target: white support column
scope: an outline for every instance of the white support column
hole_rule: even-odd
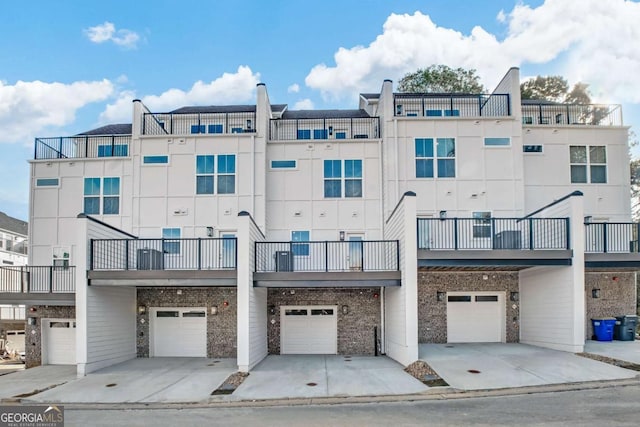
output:
[[[81,377],[86,375],[86,369],[88,357],[87,316],[87,276],[89,252],[89,245],[87,237],[88,233],[88,220],[85,218],[77,218],[76,239],[75,245],[76,249],[74,256],[75,260],[75,283],[76,287],[75,298],[76,328],[76,352],[77,376]]]
[[[239,372],[248,372],[250,368],[250,323],[249,319],[250,313],[250,298],[249,293],[252,286],[251,264],[250,255],[253,251],[249,250],[251,242],[250,235],[251,219],[249,215],[239,215],[237,225],[238,225],[237,240],[237,305],[237,360]]]
[[[404,214],[404,262],[402,268],[402,285],[405,291],[406,307],[406,363],[408,364],[418,359],[419,355],[418,340],[418,288],[417,284],[418,278],[417,250],[418,246],[417,239],[417,198],[414,193],[411,197],[405,193],[404,201],[405,205]]]

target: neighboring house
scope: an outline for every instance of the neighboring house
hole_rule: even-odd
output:
[[[30,305],[27,317],[27,366],[58,363],[77,364],[79,375],[132,358],[168,356],[237,357],[239,369],[247,372],[268,354],[385,354],[406,365],[417,359],[419,342],[520,342],[579,353],[590,336],[589,317],[635,312],[635,272],[640,265],[637,225],[630,222],[627,128],[622,124],[620,107],[562,105],[520,100],[518,69],[513,68],[491,94],[398,94],[386,80],[379,94],[362,94],[356,110],[289,111],[286,105],[270,104],[264,84],[258,84],[256,105],[186,107],[167,113],[150,112],[139,99],[133,102],[133,124],[112,125],[70,137],[37,139],[32,163],[30,260],[21,290],[9,296]]]

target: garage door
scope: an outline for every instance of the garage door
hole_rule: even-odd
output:
[[[71,365],[76,363],[76,323],[74,319],[43,319],[42,328],[44,345],[45,363],[53,365]]]
[[[505,325],[504,314],[504,293],[447,293],[447,342],[452,343],[477,342],[503,342]]]
[[[151,335],[152,339],[151,346],[151,356],[158,357],[207,357],[207,351],[206,341],[207,335],[207,327],[206,308],[152,308],[151,313]]]
[[[337,354],[337,306],[282,306],[281,311],[281,354]]]

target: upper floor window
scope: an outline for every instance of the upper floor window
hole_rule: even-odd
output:
[[[309,256],[309,243],[292,243],[291,248],[294,255],[301,256]],[[310,239],[310,231],[291,231],[291,242],[308,242]]]
[[[362,160],[324,160],[324,198],[338,198],[342,197],[353,198],[357,198],[362,197]]]
[[[487,146],[509,146],[511,145],[510,138],[486,137],[488,138],[484,138],[484,145]]]
[[[455,138],[436,138],[436,149],[434,154],[434,138],[415,138],[416,178],[432,178],[435,176],[442,178],[455,177]]]
[[[128,144],[115,144],[113,145],[109,144],[107,145],[99,145],[98,148],[98,154],[97,152],[98,157],[124,157],[128,156]]]
[[[143,163],[146,164],[167,164],[168,162],[168,156],[166,155],[158,155],[156,156],[144,156],[143,159]]]
[[[120,177],[92,178],[84,178],[84,213],[98,215],[115,215],[119,214],[120,188]]]
[[[473,238],[486,238],[491,237],[491,216],[492,218],[491,212],[481,211],[471,213],[474,219],[473,228]]]
[[[571,183],[607,183],[606,155],[606,146],[570,146],[570,161]]]
[[[196,194],[215,194],[214,181],[218,194],[235,194],[235,187],[236,155],[231,154],[229,155],[218,155],[216,164],[214,155],[200,155],[196,156]]]
[[[52,263],[54,267],[58,267],[67,268],[69,267],[70,259],[70,248],[62,246],[52,247],[53,251],[53,257]]]
[[[294,169],[298,166],[296,160],[272,160],[271,163],[271,168],[274,169]]]
[[[180,254],[180,246],[181,244],[179,240],[175,241],[171,241],[170,239],[180,239],[181,233],[180,228],[162,228],[163,248],[163,252],[167,254]]]
[[[36,186],[39,187],[55,187],[59,186],[59,178],[38,178],[36,181]]]

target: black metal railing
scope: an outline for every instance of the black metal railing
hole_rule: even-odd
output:
[[[183,238],[181,239],[93,239],[91,243],[90,270],[235,270],[237,265],[237,238]]]
[[[399,267],[399,241],[321,241],[293,242],[255,242],[255,272],[350,272],[397,271]]]
[[[165,135],[170,134],[177,135],[208,134],[212,135],[217,134],[255,133],[256,117],[256,112],[227,112],[225,113],[143,113],[142,124],[142,135]]]
[[[428,117],[432,118],[445,117],[505,117],[511,115],[510,98],[509,94],[394,94],[394,115],[404,117]]]
[[[0,293],[75,293],[75,266],[4,266],[0,268]]]
[[[35,138],[35,148],[34,159],[57,159],[80,158],[123,157],[128,157],[130,153],[131,135],[86,135],[84,136],[41,138]]]
[[[635,253],[640,252],[639,244],[640,228],[640,223],[585,223],[585,252],[592,253]]]
[[[569,218],[488,218],[484,219],[468,218],[417,218],[418,249],[435,250],[494,250],[498,249],[521,250],[529,250],[570,249],[569,230]]]
[[[368,117],[364,118],[330,118],[308,119],[274,119],[270,120],[270,140],[329,140],[372,139],[380,138],[380,126],[379,117]]]
[[[585,125],[608,126],[623,126],[622,113],[621,105],[590,104],[586,105],[574,104],[564,104],[528,103],[522,105],[522,121],[524,125],[549,125],[553,126],[564,125]]]

